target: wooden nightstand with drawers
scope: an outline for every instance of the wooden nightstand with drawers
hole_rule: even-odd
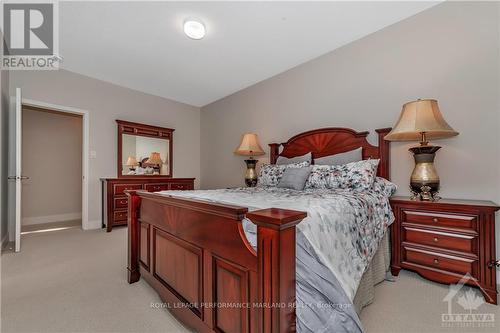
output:
[[[411,270],[430,280],[446,284],[457,283],[468,273],[472,276],[467,283],[473,286],[480,286],[486,301],[497,305],[495,253],[495,213],[500,207],[489,201],[457,200],[448,200],[442,199],[436,202],[414,201],[407,197],[392,197],[391,204],[396,219],[391,228],[392,253],[391,266],[392,275],[397,276],[402,268]]]

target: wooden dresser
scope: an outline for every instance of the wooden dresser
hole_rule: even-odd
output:
[[[105,226],[109,233],[114,226],[127,224],[127,217],[128,200],[124,191],[129,190],[145,190],[150,192],[154,192],[168,190],[190,190],[194,189],[194,178],[182,178],[160,177],[156,176],[150,177],[146,176],[142,177],[137,176],[133,178],[101,178],[102,186],[102,213],[103,229]]]
[[[497,304],[495,253],[495,213],[499,208],[495,203],[487,201],[449,200],[442,199],[436,202],[413,201],[406,197],[392,197],[391,203],[396,219],[391,229],[392,245],[392,251],[391,270],[393,275],[397,276],[402,268],[418,272],[421,276],[437,282],[450,284],[460,282],[468,272],[471,276],[464,279],[467,284],[479,287],[487,302]]]

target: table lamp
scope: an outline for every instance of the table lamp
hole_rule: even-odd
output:
[[[155,174],[160,174],[161,166],[163,163],[159,152],[152,152],[150,156],[146,162],[148,164],[153,165],[154,173]]]
[[[459,134],[445,121],[439,109],[437,100],[431,99],[419,99],[405,104],[404,103],[400,117],[391,132],[386,135],[385,139],[389,141],[420,141],[420,145],[409,149],[413,153],[415,162],[415,167],[411,175],[410,184],[410,188],[413,194],[413,199],[433,201],[440,199],[437,195],[440,185],[439,177],[434,165],[435,153],[442,147],[429,144],[428,139],[439,139],[452,137]]]
[[[245,182],[248,187],[252,187],[256,186],[257,182],[257,174],[255,168],[258,161],[253,158],[254,156],[263,155],[265,154],[259,143],[257,134],[252,133],[248,133],[243,135],[240,145],[234,153],[239,155],[248,156],[250,158],[245,160],[247,167],[245,175]]]
[[[129,156],[127,160],[125,165],[129,167],[130,171],[135,171],[135,167],[138,166],[139,166],[139,164],[136,158],[132,156]]]

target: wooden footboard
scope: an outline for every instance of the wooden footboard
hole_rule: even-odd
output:
[[[142,277],[158,292],[166,307],[182,322],[200,332],[295,332],[295,227],[306,216],[305,212],[277,209],[266,209],[248,213],[247,208],[189,199],[176,198],[140,191],[129,191],[128,231],[128,281],[133,284]],[[245,237],[241,221],[246,216],[257,225],[257,237],[258,249],[257,254]]]

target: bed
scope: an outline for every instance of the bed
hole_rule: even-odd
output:
[[[374,272],[375,261],[385,259],[388,247],[386,231],[392,217],[387,201],[384,207],[376,206],[376,194],[364,195],[363,200],[345,192],[317,191],[310,193],[296,193],[290,190],[258,189],[229,189],[216,191],[170,192],[149,193],[138,191],[129,191],[128,250],[128,283],[134,283],[142,277],[156,290],[171,312],[185,324],[199,332],[264,332],[317,331],[320,326],[324,331],[339,330],[356,332],[362,329],[352,304],[357,304],[358,308],[366,304],[366,297],[357,297],[373,286],[373,280],[380,280],[380,269]],[[359,132],[344,128],[326,128],[302,133],[281,144],[270,144],[270,162],[275,164],[278,156],[291,158],[312,152],[314,158],[340,153],[361,147],[363,159],[379,159],[377,175],[389,180],[389,142],[382,140],[390,129],[378,129],[379,146],[371,145],[366,139],[368,132]],[[363,255],[353,255],[356,246],[349,247],[340,240],[330,242],[326,239],[310,240],[319,234],[318,229],[341,224],[330,221],[335,216],[340,222],[347,214],[343,207],[351,201],[359,203],[361,208],[373,202],[368,215],[382,214],[380,226],[367,231],[366,225],[356,229],[357,238],[346,244],[368,243],[362,245]],[[350,213],[363,221],[367,218],[359,215],[361,210],[355,210]],[[335,307],[318,307],[318,301]],[[324,326],[325,322],[334,323],[333,328]],[[352,272],[343,274],[351,268]]]

